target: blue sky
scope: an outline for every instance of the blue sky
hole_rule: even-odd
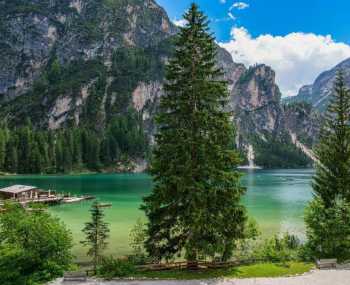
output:
[[[211,21],[211,27],[216,36],[219,43],[231,52],[235,61],[250,65],[256,63],[266,63],[276,70],[277,80],[284,95],[295,95],[302,85],[312,83],[319,73],[332,67],[350,56],[350,0],[335,0],[331,1],[319,0],[245,0],[241,1],[231,0],[197,0],[196,2],[207,15]],[[192,1],[188,0],[156,0],[160,5],[164,7],[173,21],[179,20]]]
[[[319,0],[252,0],[242,1],[249,5],[249,8],[241,10],[235,9],[233,14],[238,18],[234,21],[221,21],[215,24],[215,20],[227,18],[228,11],[232,4],[239,1],[226,0],[225,5],[219,0],[197,0],[196,2],[212,21],[212,27],[219,41],[227,41],[230,37],[230,31],[233,25],[243,26],[248,29],[253,36],[257,36],[261,34],[285,35],[296,31],[300,32],[320,34],[326,35],[331,34],[335,40],[350,43],[350,24],[349,20],[350,10],[350,1],[346,0],[335,0],[331,1]],[[185,11],[193,1],[189,0],[157,0],[158,3],[166,9],[171,19],[180,19]]]

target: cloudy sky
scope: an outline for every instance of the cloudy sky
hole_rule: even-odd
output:
[[[350,9],[350,0],[335,0],[331,1],[317,0],[249,0],[240,1],[232,0],[196,0],[201,8],[208,16],[211,21],[211,27],[221,45],[231,52],[234,60],[249,65],[257,63],[264,63],[270,65],[276,71],[278,83],[284,96],[295,95],[301,86],[312,83],[321,72],[331,68],[343,60],[350,57],[350,24],[348,20]],[[181,25],[181,16],[193,0],[157,0],[159,4],[165,8],[173,21]]]

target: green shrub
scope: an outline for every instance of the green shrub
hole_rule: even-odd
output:
[[[299,256],[298,251],[300,245],[296,237],[292,236],[286,233],[282,238],[275,236],[273,238],[265,240],[261,249],[262,250],[257,250],[256,254],[257,258],[266,261],[286,263],[287,261],[297,260]]]
[[[5,204],[6,211],[0,215],[0,284],[11,284],[22,285],[41,283],[48,281],[57,277],[62,276],[63,272],[70,269],[72,258],[71,252],[72,242],[71,234],[66,228],[58,219],[53,217],[45,211],[36,207],[30,212],[26,211],[20,206],[16,204]]]
[[[2,245],[0,248],[0,284],[5,285],[14,285],[12,284],[21,285],[26,285],[26,276],[22,276],[22,271],[27,263],[27,257],[24,251],[19,248],[15,246],[6,245]]]
[[[129,256],[129,260],[130,260],[135,264],[144,264],[149,261],[148,259],[146,250],[144,246],[145,242],[147,238],[146,224],[143,220],[139,218],[134,226],[131,230],[129,236],[129,244],[133,251],[132,255]]]
[[[283,263],[284,264],[289,261],[296,261],[300,259],[301,244],[299,240],[296,236],[286,233],[281,237],[277,236],[277,235],[271,238],[263,240],[259,239],[251,239],[243,240],[237,244],[237,248],[234,257],[239,260],[250,260],[254,261],[275,262]]]
[[[109,257],[103,259],[101,264],[97,272],[98,275],[104,278],[109,279],[116,277],[124,277],[129,276],[137,271],[134,265],[130,260],[126,259],[114,259],[113,257]]]
[[[308,240],[303,252],[305,257],[310,260],[317,258],[336,258],[341,261],[350,259],[350,204],[341,200],[335,201],[334,206],[329,208],[325,207],[325,204],[319,199],[315,198],[309,205],[306,210],[305,219],[307,229],[306,231]]]

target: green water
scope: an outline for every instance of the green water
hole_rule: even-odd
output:
[[[110,244],[107,254],[124,255],[129,253],[128,240],[129,232],[137,219],[144,216],[139,207],[143,197],[151,191],[152,185],[151,178],[145,174],[99,174],[97,175],[65,176],[26,176],[6,177],[0,179],[0,187],[18,184],[33,185],[46,190],[51,189],[60,192],[69,192],[77,195],[90,194],[96,196],[99,201],[112,203],[112,208],[106,210],[106,219],[110,224],[111,231],[110,238]],[[278,232],[287,231],[302,235],[304,230],[303,219],[303,212],[306,204],[312,196],[310,184],[313,170],[257,170],[259,171],[246,172],[242,182],[248,190],[243,202],[247,206],[249,215],[256,219],[263,234],[268,235]],[[61,218],[72,231],[75,243],[74,253],[79,260],[86,260],[85,253],[79,242],[83,238],[81,232],[85,222],[89,219],[89,208],[92,202],[86,201],[81,203],[61,205],[49,208],[51,212]]]

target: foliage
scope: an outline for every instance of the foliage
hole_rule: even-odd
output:
[[[62,275],[64,271],[69,269],[72,260],[72,256],[70,251],[72,247],[72,239],[71,234],[66,228],[58,219],[53,217],[41,208],[36,207],[30,212],[25,211],[22,207],[16,204],[5,204],[5,210],[0,216],[0,284],[33,284],[36,282],[45,282]]]
[[[106,241],[109,236],[109,231],[108,224],[104,222],[104,213],[98,202],[95,201],[92,205],[90,210],[91,214],[91,221],[86,223],[83,232],[86,236],[85,240],[81,242],[83,245],[89,247],[87,254],[92,257],[94,269],[96,272],[97,265],[101,262],[102,258],[103,251],[107,246],[108,243]]]
[[[263,140],[257,136],[251,136],[255,152],[255,164],[265,168],[290,168],[309,167],[311,164],[311,160],[298,148],[293,144],[291,140],[289,135],[285,133],[278,139],[266,133],[265,136],[266,140]]]
[[[3,285],[13,285],[15,281],[17,285],[26,285],[27,279],[28,281],[28,276],[25,276],[22,272],[27,270],[27,262],[30,262],[27,255],[26,255],[24,250],[10,245],[0,245],[0,283]]]
[[[187,260],[194,261],[206,257],[214,258],[218,257],[222,260],[226,260],[231,256],[236,240],[243,236],[246,217],[245,209],[239,202],[245,190],[239,183],[240,174],[235,170],[239,163],[239,154],[233,149],[234,133],[229,114],[223,108],[228,100],[227,83],[222,80],[222,70],[218,69],[215,59],[217,49],[214,38],[210,35],[206,18],[194,3],[184,17],[188,23],[181,31],[176,43],[176,52],[167,67],[165,94],[161,99],[160,110],[157,119],[158,131],[151,169],[155,182],[153,193],[144,200],[143,208],[148,218],[148,238],[145,245],[150,255],[159,259],[169,259],[184,252]]]
[[[134,267],[133,263],[126,259],[115,259],[112,257],[108,257],[110,258],[103,258],[101,264],[98,268],[98,275],[102,277],[107,279],[111,279],[115,277],[124,277],[133,275],[136,271],[135,267]]]
[[[269,239],[266,239],[260,247],[256,249],[255,254],[256,259],[261,260],[273,262],[279,262],[285,264],[289,261],[295,261],[299,259],[299,252],[301,244],[298,238],[294,236],[287,233],[281,238],[275,236]]]
[[[125,156],[135,158],[144,156],[147,151],[147,141],[142,129],[139,124],[140,118],[138,118],[136,113],[130,113],[126,116],[115,117],[111,122],[104,135],[97,137],[96,132],[83,127],[74,127],[67,129],[52,131],[43,131],[34,128],[30,122],[27,122],[25,126],[10,130],[6,126],[0,127],[0,171],[11,173],[29,174],[32,173],[68,173],[85,169],[97,171],[104,167],[108,167],[118,162]]]
[[[315,151],[317,159],[321,162],[317,164],[316,173],[313,183],[313,189],[316,195],[322,199],[327,207],[331,207],[336,202],[338,198],[343,198],[350,202],[350,93],[345,84],[343,73],[339,72],[334,87],[334,91],[332,95],[328,109],[326,113],[324,124],[321,130],[320,141]]]
[[[350,93],[345,84],[343,73],[340,71],[337,76],[334,86],[334,90],[325,118],[324,125],[321,130],[320,141],[315,151],[318,161],[316,169],[316,173],[313,180],[313,189],[315,196],[313,200],[309,205],[306,211],[305,220],[307,228],[307,236],[308,240],[306,249],[310,257],[325,258],[323,257],[336,258],[342,260],[350,258],[350,159]]]
[[[147,231],[146,224],[143,220],[139,218],[133,228],[131,229],[129,237],[129,244],[133,251],[132,255],[128,257],[136,264],[142,264],[146,263],[147,259],[147,253],[145,247],[145,243],[147,239]]]
[[[293,102],[292,100],[292,102],[288,102],[283,105],[284,110],[286,111],[303,112],[307,114],[311,113],[313,111],[312,108],[312,104],[305,101],[298,102],[298,101]],[[287,97],[288,99],[290,98],[288,97]]]
[[[240,241],[237,245],[237,247],[234,253],[234,258],[240,260],[247,260],[269,262],[278,262],[284,264],[289,261],[299,261],[302,248],[302,245],[300,241],[296,236],[286,233],[280,237],[276,235],[271,238],[263,239],[256,237],[253,239],[245,239]]]
[[[243,240],[248,240],[246,239],[254,240],[258,238],[261,234],[259,227],[255,219],[251,218],[248,218],[247,222],[246,220],[246,227],[245,225],[244,231]]]
[[[350,204],[341,200],[337,200],[331,207],[327,207],[325,203],[319,198],[315,198],[308,206],[306,210],[305,219],[307,227],[307,234],[308,240],[305,249],[305,254],[307,258],[312,260],[314,257],[321,258],[337,258],[341,261],[350,260]]]

